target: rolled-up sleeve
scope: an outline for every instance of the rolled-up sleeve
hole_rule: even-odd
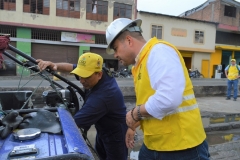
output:
[[[155,91],[156,91],[154,95],[150,96],[148,100],[145,105],[147,112],[152,116],[160,120],[166,116],[166,115],[170,114],[175,111],[178,106],[182,103],[183,97],[183,92],[185,88],[185,80],[183,68],[181,64],[180,59],[176,51],[171,47],[164,44],[157,44],[152,48],[151,52],[147,61],[147,72],[148,70],[151,86]]]

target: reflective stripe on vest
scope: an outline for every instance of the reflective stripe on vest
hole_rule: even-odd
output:
[[[183,96],[183,101],[190,100],[190,99],[194,99],[195,98],[194,94],[190,94],[192,95]]]
[[[174,115],[172,114],[187,112],[198,108],[198,104],[193,104],[195,105],[183,107],[179,107],[173,111],[166,114],[165,116]],[[144,117],[141,119],[151,119],[155,117],[153,117]]]
[[[166,115],[172,115],[173,114],[185,112],[196,109],[198,108],[198,104],[195,104],[191,106],[181,107],[178,108],[172,112]]]

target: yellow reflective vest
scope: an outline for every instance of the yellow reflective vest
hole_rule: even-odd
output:
[[[235,65],[235,66],[230,65],[228,71],[228,79],[230,80],[234,80],[238,78],[239,72],[238,68],[237,67],[239,66]]]
[[[175,49],[178,55],[182,65],[184,72],[185,79],[186,83],[184,92],[182,96],[183,100],[182,103],[173,114],[166,116],[161,120],[154,118],[148,118],[141,120],[141,128],[144,134],[144,143],[148,149],[152,150],[161,151],[169,151],[182,150],[194,147],[200,144],[205,140],[206,136],[202,123],[201,118],[200,112],[195,98],[192,84],[189,78],[188,72],[185,66],[184,60],[178,50],[172,45],[164,41],[160,41],[156,38],[152,38],[144,47],[141,52],[139,56],[139,60],[136,64],[132,69],[134,80],[135,89],[136,95],[136,105],[145,104],[149,97],[153,95],[156,92],[151,87],[147,69],[147,60],[153,46],[159,43],[163,43]]]

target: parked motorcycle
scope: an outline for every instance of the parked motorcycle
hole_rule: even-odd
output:
[[[122,69],[119,71],[111,71],[107,68],[105,68],[112,77],[119,78],[130,78],[131,77],[131,73],[129,73],[127,69]]]
[[[111,72],[113,77],[118,78],[120,76],[120,72],[112,71]]]
[[[190,68],[189,71],[189,77],[192,78],[204,78],[203,74],[200,73],[197,68],[193,71],[192,72]]]
[[[121,78],[130,78],[131,76],[131,75],[127,69],[122,69],[121,71],[120,69],[119,76]]]

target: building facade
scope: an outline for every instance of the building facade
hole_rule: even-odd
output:
[[[136,15],[136,0],[113,0],[109,1],[95,0],[0,0],[0,33],[10,34],[11,40],[11,44],[36,59],[50,60],[56,62],[62,62],[77,63],[78,56],[88,51],[94,52],[100,54],[104,59],[104,65],[117,71],[120,66],[119,61],[112,56],[107,54],[105,50],[107,46],[106,43],[105,32],[108,25],[115,19],[121,17],[135,19]],[[4,58],[7,68],[5,71],[1,69],[0,75],[11,75],[22,74],[22,67],[15,67],[7,57]],[[24,75],[29,75],[28,71],[23,70]],[[21,57],[16,57],[21,60]]]
[[[197,69],[207,78],[211,77],[210,71],[211,67],[211,53],[215,52],[216,23],[208,22],[197,20],[188,19],[179,17],[160,14],[151,13],[147,12],[139,11],[137,13],[137,17],[143,20],[142,26],[144,38],[147,40],[155,36],[159,39],[164,40],[176,46],[182,55],[184,59],[187,69],[191,69],[193,70]]]
[[[215,40],[215,51],[211,55],[211,60],[212,68],[216,68],[215,65],[222,64],[222,78],[225,78],[224,70],[226,66],[230,63],[230,59],[235,58],[238,64],[240,65],[240,3],[233,0],[209,0],[197,7],[187,11],[181,14],[180,17],[184,17],[194,19],[212,22],[218,23],[217,28]],[[214,77],[214,71],[210,73]]]

